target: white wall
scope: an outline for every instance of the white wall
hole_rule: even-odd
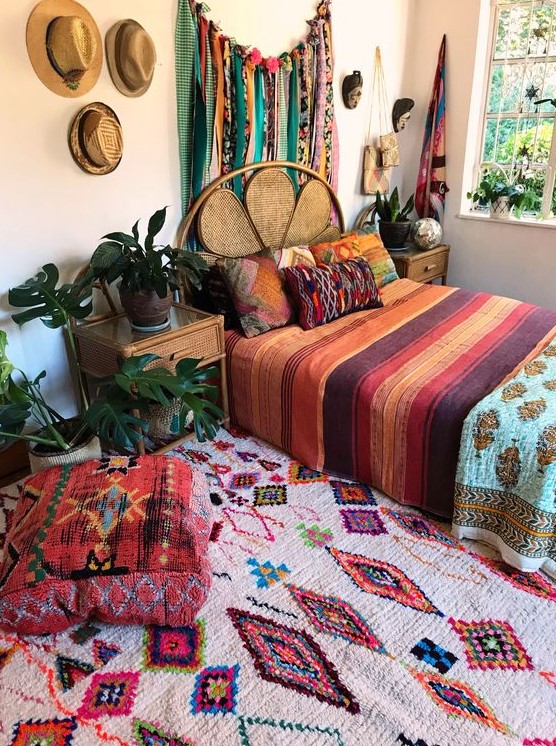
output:
[[[404,171],[403,182],[405,191],[414,190],[423,129],[432,86],[438,51],[443,33],[447,33],[447,180],[450,191],[447,196],[444,228],[446,241],[452,244],[448,284],[484,290],[556,309],[555,275],[556,271],[556,228],[543,228],[524,225],[462,219],[458,217],[462,200],[471,185],[470,162],[465,162],[468,124],[470,128],[470,152],[479,133],[472,105],[473,76],[476,48],[479,43],[475,93],[481,97],[486,64],[484,43],[488,34],[489,0],[413,0],[410,10],[407,54],[404,81],[416,103],[409,126],[411,142],[409,148],[411,156]]]

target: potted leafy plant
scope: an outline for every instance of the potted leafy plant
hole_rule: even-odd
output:
[[[180,250],[169,245],[154,244],[154,240],[164,225],[166,217],[166,206],[150,216],[144,242],[140,242],[139,221],[134,224],[131,234],[115,232],[106,235],[91,257],[89,270],[84,276],[82,283],[87,284],[95,280],[103,281],[109,284],[119,279],[119,290],[121,303],[133,326],[140,330],[159,328],[167,322],[169,309],[172,301],[172,292],[180,288],[180,272],[193,287],[200,289],[203,274],[208,268],[203,258],[194,252]]]
[[[82,446],[98,436],[104,443],[119,449],[130,449],[149,432],[149,421],[143,416],[152,404],[167,406],[179,400],[179,429],[184,433],[191,414],[194,430],[199,440],[214,438],[222,412],[216,404],[218,388],[210,382],[218,376],[218,368],[197,368],[197,360],[186,358],[180,361],[173,372],[163,367],[148,368],[159,357],[151,354],[128,358],[114,376],[100,387],[99,398],[89,405],[80,375],[78,413],[67,418],[55,410],[46,400],[41,389],[46,370],[31,378],[11,363],[6,353],[7,334],[0,330],[0,438],[9,443],[15,439],[29,442],[31,464],[34,470],[58,463],[71,463],[100,456],[100,442],[93,440],[93,446],[82,451]],[[50,328],[64,328],[71,364],[74,371],[79,370],[71,319],[84,319],[91,311],[91,286],[80,283],[58,285],[59,271],[54,264],[46,264],[36,276],[8,292],[8,299],[13,306],[27,309],[13,315],[13,320],[20,325],[37,318]]]
[[[406,245],[411,229],[411,222],[409,217],[414,208],[414,195],[411,195],[402,208],[398,190],[396,186],[390,196],[377,192],[375,206],[376,212],[380,219],[378,225],[380,236],[386,248],[401,248]]]
[[[524,210],[532,210],[536,208],[538,201],[536,193],[528,187],[529,176],[527,172],[523,172],[521,168],[512,168],[507,172],[503,167],[496,163],[489,162],[481,164],[481,175],[478,183],[474,190],[467,192],[467,198],[479,206],[488,206],[491,218],[506,219],[513,213],[519,219]]]

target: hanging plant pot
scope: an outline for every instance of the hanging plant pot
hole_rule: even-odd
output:
[[[55,466],[80,463],[92,459],[99,459],[102,455],[100,442],[97,436],[92,433],[86,433],[83,440],[75,446],[67,450],[55,450],[51,447],[47,447],[41,444],[35,443],[29,443],[28,448],[29,461],[32,474]]]
[[[496,219],[504,219],[506,220],[510,218],[512,210],[512,206],[510,203],[510,198],[507,196],[501,196],[496,200],[490,203],[490,217]]]
[[[410,221],[390,222],[380,220],[378,223],[379,232],[383,243],[386,248],[402,248],[407,245],[412,224]]]
[[[170,289],[164,298],[160,298],[154,289],[144,289],[134,292],[123,291],[120,287],[119,293],[122,306],[133,328],[138,331],[159,331],[169,325],[169,312],[172,302],[172,294]]]

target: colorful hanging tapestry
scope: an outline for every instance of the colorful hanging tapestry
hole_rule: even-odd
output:
[[[258,49],[241,45],[221,32],[214,22],[206,18],[207,6],[190,0],[179,0],[175,39],[177,108],[182,208],[184,216],[205,186],[217,177],[245,164],[269,160],[289,160],[317,170],[336,190],[337,185],[338,143],[334,113],[332,80],[333,62],[330,8],[331,0],[320,0],[314,19],[308,21],[309,33],[292,51],[276,57],[263,57]],[[243,195],[243,180],[237,176],[232,187],[239,198]]]
[[[420,217],[430,217],[443,222],[445,193],[449,190],[446,183],[445,117],[445,58],[446,36],[444,35],[441,43],[431,99],[429,105],[419,169],[415,194],[415,209]]]

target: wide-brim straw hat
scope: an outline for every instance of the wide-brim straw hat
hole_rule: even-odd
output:
[[[100,175],[110,173],[119,165],[123,152],[123,139],[121,126],[118,117],[110,107],[100,102],[94,102],[83,107],[77,114],[71,124],[69,132],[69,146],[73,157],[77,164],[85,171],[92,174]]]
[[[155,46],[150,36],[138,22],[132,19],[125,19],[113,25],[106,34],[105,40],[108,68],[113,82],[117,89],[126,96],[135,97],[143,95],[151,84],[156,63],[156,51]]]
[[[100,74],[103,58],[102,42],[99,30],[92,16],[84,7],[74,0],[42,0],[31,13],[28,20],[26,34],[26,41],[29,58],[35,72],[44,85],[57,94],[66,97],[79,97],[88,92],[96,83]]]

